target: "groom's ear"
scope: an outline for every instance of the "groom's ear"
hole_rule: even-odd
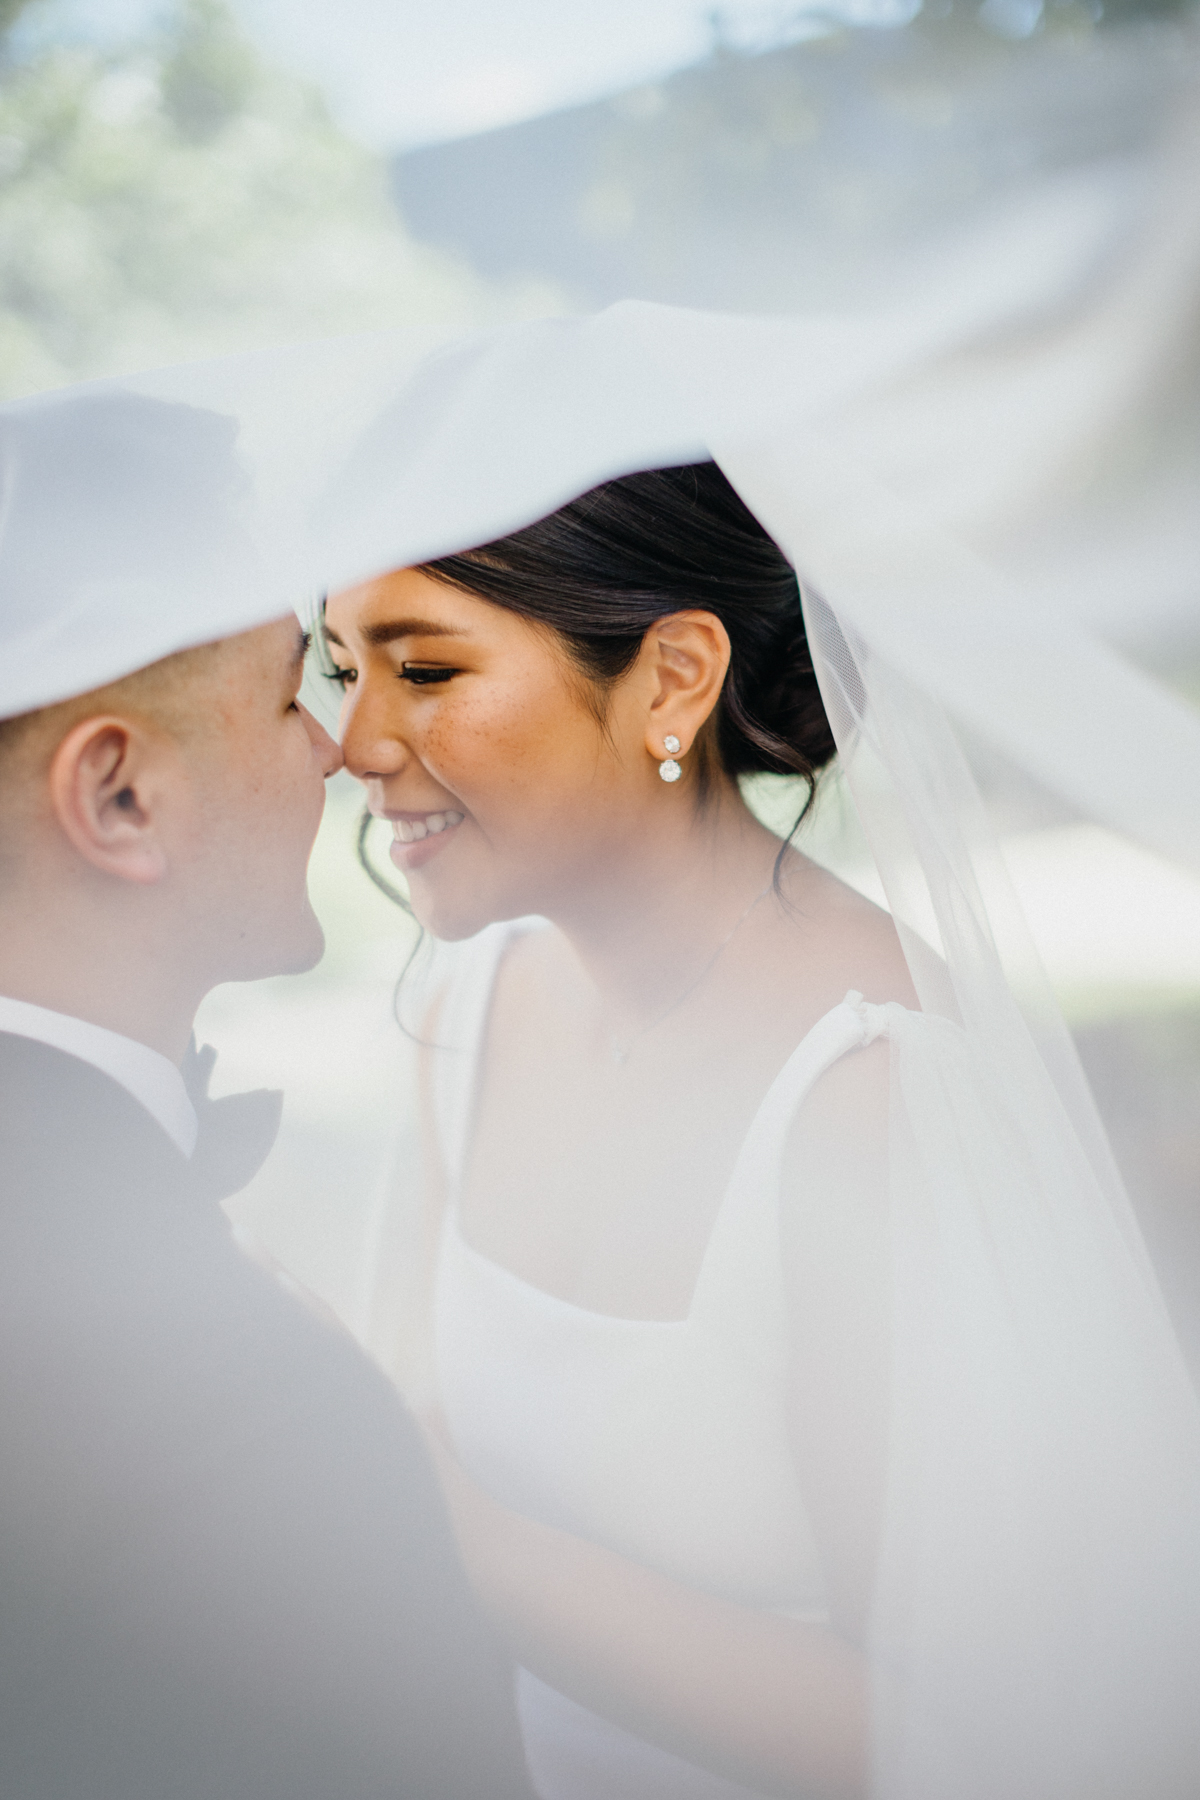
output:
[[[142,721],[103,714],[81,720],[60,740],[49,766],[49,805],[59,828],[78,855],[94,868],[116,879],[147,885],[161,881],[169,867],[162,830],[164,809],[168,806],[178,752],[164,732]]]

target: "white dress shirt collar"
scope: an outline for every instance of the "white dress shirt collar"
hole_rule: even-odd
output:
[[[186,1157],[193,1155],[198,1133],[198,1118],[178,1067],[166,1057],[142,1043],[86,1021],[32,1004],[0,996],[0,1031],[32,1039],[85,1061],[116,1081],[146,1109]]]

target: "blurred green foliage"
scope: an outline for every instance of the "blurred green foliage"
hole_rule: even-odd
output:
[[[163,106],[181,135],[197,142],[207,142],[251,105],[260,73],[254,56],[218,0],[193,0],[183,18],[175,47],[163,66],[161,86]]]
[[[0,0],[0,35],[7,32],[15,22],[17,18],[28,6],[30,0]]]
[[[0,396],[9,397],[69,380],[328,332],[412,325],[446,335],[554,304],[544,285],[487,285],[451,255],[412,242],[397,215],[379,159],[337,129],[317,91],[264,65],[219,0],[180,0],[157,31],[116,54],[72,47],[0,57]],[[0,30],[12,27],[21,0],[0,0]]]

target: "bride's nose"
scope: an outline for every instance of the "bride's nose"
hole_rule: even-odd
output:
[[[355,778],[365,783],[394,776],[406,767],[412,756],[411,750],[398,731],[395,719],[389,716],[389,709],[367,687],[350,689],[339,721],[341,748],[345,766]]]

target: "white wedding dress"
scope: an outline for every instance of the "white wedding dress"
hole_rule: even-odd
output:
[[[439,951],[439,1048],[430,1053],[430,1101],[447,1192],[432,1286],[432,1380],[463,1465],[500,1502],[715,1595],[818,1623],[825,1615],[820,1563],[789,1444],[785,1408],[789,1326],[778,1233],[782,1157],[789,1125],[827,1067],[854,1048],[883,1036],[892,1062],[889,1192],[892,1306],[888,1503],[869,1645],[875,1677],[876,1792],[1011,1800],[1016,1794],[1073,1798],[1084,1767],[1090,1795],[1190,1800],[1199,1763],[1191,1691],[1200,1631],[1196,1608],[1200,1480],[1195,1397],[1136,1238],[1095,1202],[1095,1175],[1019,1043],[976,1047],[957,1023],[850,995],[807,1033],[762,1097],[727,1186],[684,1319],[634,1320],[598,1315],[543,1292],[475,1250],[463,1237],[458,1210],[489,1001],[500,958],[522,920]],[[747,1791],[617,1727],[522,1670],[518,1697],[531,1770],[542,1800],[746,1800]],[[839,1206],[837,1171],[824,1173],[816,1208]]]
[[[782,1154],[793,1116],[820,1075],[836,1058],[882,1033],[900,1008],[870,1006],[853,994],[809,1030],[764,1094],[740,1150],[716,1219],[686,1317],[665,1321],[611,1317],[580,1308],[536,1288],[471,1248],[459,1226],[458,1196],[469,1142],[483,1036],[496,971],[514,932],[533,928],[529,921],[489,928],[451,953],[437,1032],[446,1050],[430,1052],[432,1102],[447,1187],[433,1298],[434,1367],[443,1412],[465,1467],[494,1498],[527,1516],[598,1543],[683,1582],[737,1602],[818,1623],[826,1619],[819,1557],[805,1511],[787,1428],[788,1325],[778,1223]],[[742,1800],[748,1791],[633,1736],[521,1671],[519,1701],[528,1761],[542,1800]]]

